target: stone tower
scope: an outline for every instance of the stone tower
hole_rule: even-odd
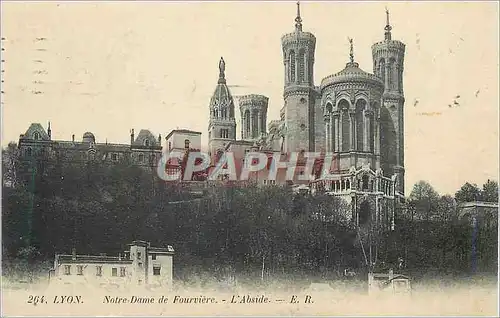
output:
[[[266,134],[267,111],[268,107],[268,97],[261,95],[252,94],[239,97],[239,104],[242,122],[241,135],[243,140],[250,140],[257,139]]]
[[[380,163],[385,175],[396,175],[396,190],[404,195],[404,104],[403,75],[405,48],[405,44],[396,40],[392,40],[391,32],[392,28],[390,24],[389,13],[387,10],[386,15],[385,40],[377,43],[372,46],[372,51],[374,74],[384,81],[385,90],[382,99],[383,104],[380,110],[380,128],[381,132],[380,149]]]
[[[223,152],[228,142],[236,140],[236,124],[234,108],[234,100],[226,83],[225,74],[225,60],[221,57],[219,64],[219,77],[217,85],[209,104],[210,115],[208,131],[209,137],[209,153],[212,158],[222,151]]]
[[[302,31],[302,20],[300,14],[300,5],[297,1],[297,16],[295,19],[295,32],[284,35],[281,40],[282,44],[285,73],[284,97],[285,123],[285,130],[284,152],[305,151],[314,151],[315,145],[315,119],[314,109],[316,93],[314,89],[314,60],[316,41],[315,36],[311,33]]]

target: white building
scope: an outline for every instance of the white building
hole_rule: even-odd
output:
[[[55,256],[54,268],[50,272],[50,280],[65,283],[83,282],[98,285],[105,285],[112,284],[120,286],[129,285],[137,285],[172,286],[173,274],[173,260],[174,250],[171,245],[164,248],[158,247],[151,247],[149,242],[141,241],[133,241],[124,256],[111,256],[101,255],[97,256],[85,255],[77,255],[75,249],[71,255],[57,254]]]

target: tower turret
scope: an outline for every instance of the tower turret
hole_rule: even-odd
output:
[[[284,84],[285,116],[286,135],[285,138],[285,150],[289,152],[292,151],[314,151],[314,108],[315,102],[314,79],[314,60],[316,40],[315,36],[309,32],[303,32],[302,27],[302,19],[300,13],[300,3],[297,1],[297,15],[295,19],[295,28],[294,32],[284,35],[281,40],[282,44],[285,75]]]
[[[242,140],[248,140],[257,139],[266,133],[267,112],[268,106],[268,97],[261,95],[251,94],[253,95],[244,95],[239,98],[239,104],[242,121]]]
[[[226,83],[225,72],[225,62],[222,56],[219,62],[219,78],[214,93],[210,100],[209,108],[210,112],[210,117],[208,130],[209,134],[209,149],[211,156],[216,155],[219,151],[223,151],[228,141],[236,139],[236,124],[234,108],[234,100]]]
[[[383,106],[380,111],[381,137],[380,143],[381,151],[381,166],[385,174],[394,174],[397,176],[396,187],[397,191],[404,195],[404,107],[403,72],[404,66],[405,44],[396,40],[392,40],[392,27],[390,23],[389,11],[386,9],[386,25],[384,29],[384,40],[376,43],[372,46],[372,52],[374,73],[384,82],[385,89],[382,99]]]

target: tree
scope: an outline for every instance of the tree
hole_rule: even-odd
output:
[[[16,169],[18,168],[18,153],[17,144],[11,141],[2,151],[2,168],[3,174],[2,178],[3,184],[8,187],[15,187],[17,184],[17,173]]]
[[[481,195],[481,199],[482,201],[491,202],[498,202],[498,182],[493,180],[488,179],[486,183],[483,185],[483,189]]]
[[[429,183],[425,181],[420,181],[415,184],[409,197],[411,204],[415,209],[416,215],[421,219],[429,220],[434,217],[437,211],[436,210],[437,202],[439,198],[439,195]]]
[[[481,192],[477,185],[466,182],[455,194],[455,198],[457,202],[470,202],[477,201],[481,200]]]

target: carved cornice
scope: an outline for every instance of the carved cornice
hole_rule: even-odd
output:
[[[242,105],[253,104],[263,104],[267,105],[269,100],[269,98],[267,96],[255,94],[251,94],[247,95],[239,96],[238,99],[240,106]]]
[[[391,40],[387,41],[381,41],[377,42],[372,45],[372,51],[379,50],[387,49],[402,50],[404,51],[406,46],[403,42],[396,40]]]
[[[309,86],[294,86],[285,87],[283,96],[286,98],[289,96],[298,95],[304,96],[308,96],[315,90],[311,87]]]
[[[316,38],[312,33],[308,32],[292,32],[294,33],[289,33],[284,35],[281,37],[281,41],[283,46],[287,46],[291,44],[308,44],[312,46],[315,46],[316,42]]]
[[[328,81],[328,78],[325,78],[322,82],[321,90],[323,94],[327,90],[332,90],[336,92],[343,91],[347,91],[353,89],[366,90],[370,91],[370,94],[377,94],[382,95],[384,88],[384,84],[380,81],[373,82],[371,81],[357,80],[344,82],[332,83]]]

